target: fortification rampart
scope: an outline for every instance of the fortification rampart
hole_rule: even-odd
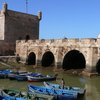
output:
[[[77,55],[81,54],[81,55],[85,60],[85,62],[87,63],[83,64],[83,68],[86,64],[86,69],[89,70],[95,70],[96,66],[97,63],[100,58],[100,48],[99,43],[100,45],[100,39],[90,38],[92,39],[64,39],[54,40],[56,39],[46,40],[43,39],[39,40],[30,40],[26,42],[24,40],[22,41],[17,41],[16,44],[16,53],[20,55],[20,56],[24,61],[29,57],[31,53],[34,53],[36,62],[35,64],[37,65],[41,65],[43,60],[44,55],[45,55],[49,52],[51,52],[54,57],[54,60],[51,65],[53,65],[57,67],[62,67],[60,66],[64,65],[64,59],[67,59],[67,54],[71,51],[77,51],[80,53]],[[71,56],[73,56],[72,54]]]
[[[6,54],[10,55],[11,53],[10,54],[5,52],[8,52],[10,50],[14,51],[13,52],[14,55],[15,49],[16,40],[20,40],[27,39],[25,40],[32,39],[39,39],[39,23],[42,17],[42,13],[40,12],[39,11],[38,15],[34,15],[25,13],[22,13],[17,11],[13,11],[8,9],[8,5],[5,3],[4,2],[2,9],[0,11],[0,40],[2,40],[0,44],[1,48],[0,46],[0,54],[4,55],[8,55]]]

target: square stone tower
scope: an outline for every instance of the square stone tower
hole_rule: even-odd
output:
[[[19,12],[10,10],[8,9],[8,5],[5,3],[4,3],[1,11],[0,12],[0,48],[1,46],[0,51],[0,55],[10,55],[14,53],[15,49],[16,40],[25,40],[32,39],[30,40],[35,39],[39,39],[39,23],[41,19],[42,15],[41,11],[40,13],[39,11],[38,15],[33,15]]]

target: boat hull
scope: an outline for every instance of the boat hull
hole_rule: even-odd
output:
[[[2,89],[0,92],[0,98],[4,98],[2,99],[0,99],[1,100],[30,100],[28,96],[27,95],[22,93],[21,91],[9,89]]]
[[[60,100],[77,100],[77,94],[74,92],[69,92],[60,90],[56,90],[44,87],[36,86],[29,85],[28,88],[28,92],[30,93],[34,93],[32,94],[37,93],[48,95],[52,95],[54,98],[54,100],[57,100],[57,98]]]
[[[47,81],[51,81],[56,80],[56,77],[35,77],[27,76],[27,80],[30,82],[40,82]]]
[[[81,96],[85,96],[84,95],[86,91],[87,90],[82,88],[76,87],[64,86],[64,90],[74,91],[77,92],[79,97]],[[63,89],[61,85],[57,84],[50,83],[48,82],[44,82],[44,86],[45,86],[49,88],[62,89]]]

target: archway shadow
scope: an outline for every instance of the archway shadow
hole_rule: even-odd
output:
[[[35,65],[36,63],[36,56],[34,52],[31,52],[28,56],[27,60],[27,64],[30,65]]]
[[[62,65],[63,69],[69,70],[70,69],[81,69],[85,68],[86,64],[85,57],[84,56],[80,51],[76,50],[72,50],[70,51],[64,56],[63,63]]]
[[[42,62],[41,60],[42,66],[47,67],[48,67],[54,64],[54,56],[52,52],[48,51],[46,52],[45,52],[42,58]]]

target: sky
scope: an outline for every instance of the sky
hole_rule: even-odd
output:
[[[27,7],[27,13],[30,14],[37,15],[39,11],[42,11],[42,19],[40,22],[40,28],[39,32],[40,34],[39,38],[42,39],[55,39],[72,38],[97,38],[98,34],[100,34],[100,0],[28,0]],[[26,0],[0,0],[0,9],[2,9],[2,5],[5,1],[8,5],[8,9],[10,9],[12,10],[26,13]]]

